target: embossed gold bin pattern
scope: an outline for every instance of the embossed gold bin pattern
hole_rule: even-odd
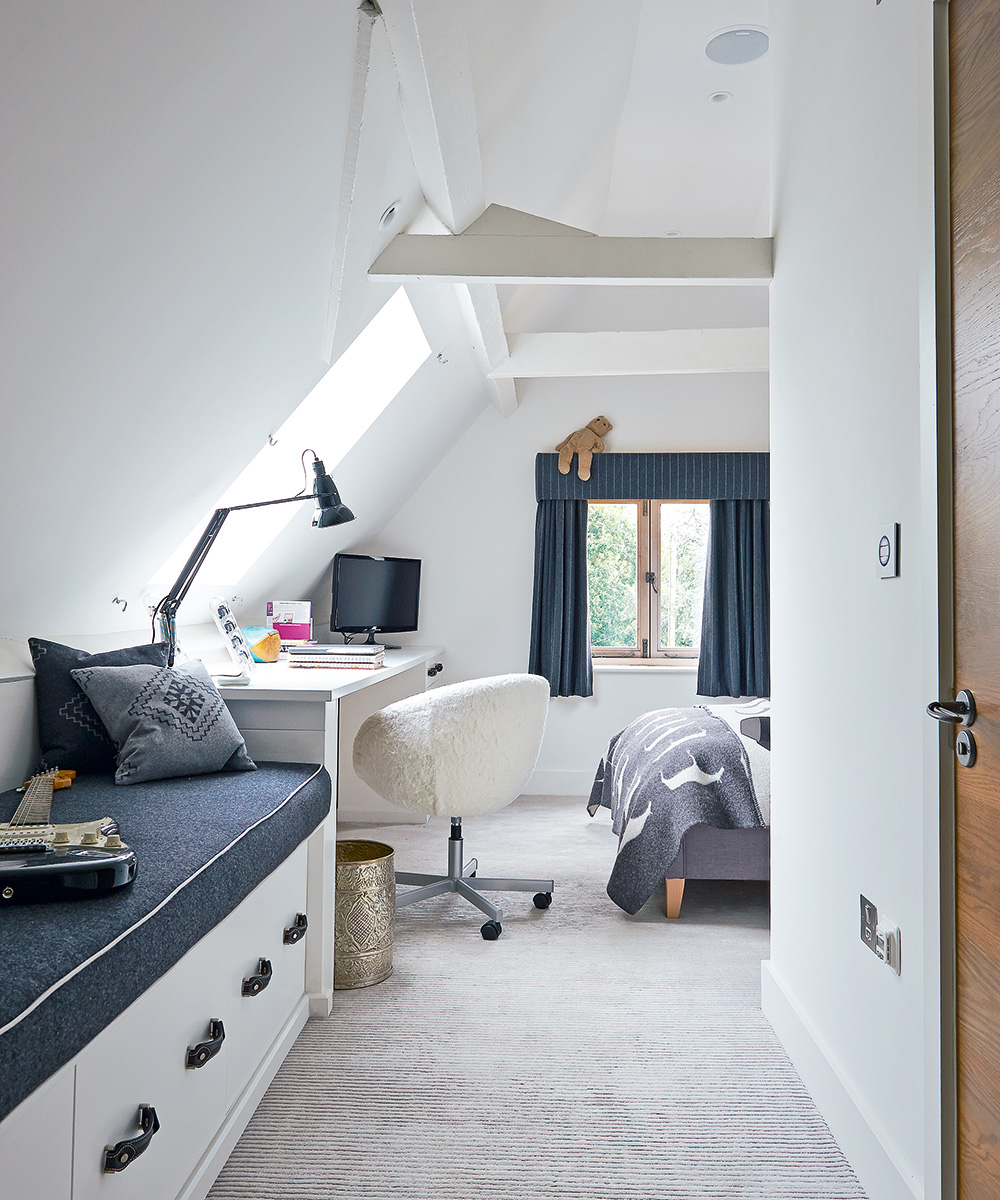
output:
[[[346,990],[370,986],[379,983],[391,974],[395,910],[394,849],[378,841],[344,839],[336,843],[336,887],[334,973],[334,990]]]

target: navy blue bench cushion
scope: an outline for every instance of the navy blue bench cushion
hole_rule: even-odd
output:
[[[264,763],[253,773],[224,773],[115,787],[110,775],[81,776],[53,798],[52,820],[71,823],[110,815],[120,823],[122,839],[137,852],[138,870],[133,884],[101,897],[0,909],[0,1119],[70,1059],[242,901],[265,878],[318,826],[330,809],[332,788],[329,773],[313,764]],[[21,797],[13,791],[0,794],[0,820],[9,820]]]

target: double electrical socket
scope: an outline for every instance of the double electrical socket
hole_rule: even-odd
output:
[[[897,926],[879,925],[877,907],[862,894],[860,898],[861,914],[861,939],[877,957],[891,967],[898,976],[901,972],[901,946],[900,931]]]

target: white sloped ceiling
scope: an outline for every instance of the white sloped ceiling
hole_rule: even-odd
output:
[[[367,281],[367,264],[430,200],[442,218],[441,196],[463,227],[491,202],[603,233],[758,235],[766,194],[766,62],[727,71],[734,102],[709,108],[704,86],[723,86],[703,50],[711,33],[735,23],[766,23],[766,0],[658,0],[447,3],[443,0],[385,0],[386,27],[351,0],[215,0],[139,6],[129,1],[12,0],[5,6],[0,141],[6,179],[0,202],[4,288],[0,348],[3,460],[0,524],[0,635],[108,633],[141,627],[139,602],[153,573],[304,397],[392,291]],[[376,533],[491,398],[503,412],[514,396],[485,381],[486,364],[507,331],[654,329],[680,324],[675,305],[639,305],[616,288],[508,288],[474,302],[482,338],[449,283],[411,286],[433,356],[346,457],[336,476],[358,519],[318,549],[305,512],[234,587],[252,608],[279,589],[302,595],[317,587],[334,551]],[[759,324],[763,303],[751,301],[742,320],[720,293],[721,312],[704,311],[702,325]],[[384,76],[356,70],[359,21],[367,19]],[[447,97],[460,95],[473,119],[448,122]],[[454,22],[454,44],[436,56],[420,34],[446,37]],[[414,34],[418,75],[401,58],[407,28]],[[364,144],[358,152],[359,97],[366,85]],[[428,70],[426,97],[412,90],[423,66]]]

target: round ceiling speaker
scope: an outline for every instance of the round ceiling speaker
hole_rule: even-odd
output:
[[[710,60],[720,65],[740,65],[754,61],[764,56],[769,49],[769,39],[767,33],[760,29],[749,27],[740,27],[726,30],[712,37],[705,46],[705,53]]]

